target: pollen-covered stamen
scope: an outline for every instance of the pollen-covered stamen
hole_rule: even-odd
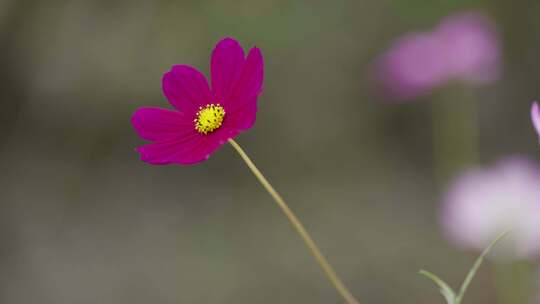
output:
[[[225,115],[225,111],[223,107],[219,104],[209,104],[204,107],[199,107],[199,111],[197,113],[197,118],[194,118],[195,128],[199,133],[203,134],[207,134],[219,128],[222,124]]]

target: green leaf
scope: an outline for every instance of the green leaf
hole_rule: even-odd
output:
[[[475,275],[482,263],[485,257],[497,243],[507,235],[510,231],[506,231],[498,236],[482,253],[475,262],[466,277],[455,300],[455,304],[460,304],[467,289]]]
[[[499,235],[482,253],[477,259],[470,270],[460,288],[459,293],[457,296],[451,287],[445,282],[433,273],[423,270],[418,273],[425,276],[434,282],[438,286],[441,293],[446,300],[447,304],[461,304],[463,297],[471,282],[478,270],[487,254],[488,254],[495,245],[509,233],[509,230]]]
[[[456,297],[455,293],[451,287],[439,277],[432,273],[424,270],[420,270],[419,274],[423,275],[433,281],[439,288],[440,293],[441,293],[446,300],[447,304],[453,304],[457,303],[456,301]]]

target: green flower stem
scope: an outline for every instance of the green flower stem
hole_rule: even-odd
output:
[[[456,298],[456,304],[460,304],[462,300],[464,295],[476,273],[481,265],[484,259],[494,246],[510,232],[508,231],[498,236],[482,253],[475,262],[473,266],[467,275],[463,283],[462,284],[458,294]]]
[[[435,173],[436,179],[439,185],[443,185],[458,170],[472,164],[476,163],[478,156],[478,135],[476,102],[472,90],[467,88],[456,85],[444,91],[440,100],[435,100],[432,104],[432,138]]]
[[[528,261],[509,261],[496,264],[493,264],[492,271],[496,287],[498,291],[498,295],[497,302],[500,304],[529,303],[531,299],[529,298],[535,290],[532,283],[534,274],[533,271],[533,265]]]
[[[499,235],[482,253],[477,259],[468,273],[464,281],[461,286],[458,295],[454,291],[446,282],[436,275],[430,272],[423,270],[420,271],[420,274],[428,278],[436,284],[439,288],[440,293],[445,299],[447,304],[461,304],[463,297],[469,286],[472,280],[476,274],[482,263],[484,259],[494,246],[510,232],[508,231]],[[526,303],[524,302],[511,302],[514,303]]]
[[[233,139],[227,140],[230,144],[238,153],[252,172],[262,185],[272,197],[281,209],[292,225],[304,241],[313,256],[328,278],[343,298],[347,304],[360,304],[358,302],[347,288],[321,252],[303,225],[276,190],[272,186],[247,155],[244,151]]]

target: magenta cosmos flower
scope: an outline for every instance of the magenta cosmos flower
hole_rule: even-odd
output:
[[[538,102],[533,102],[531,109],[531,117],[533,125],[533,126],[539,137],[540,139],[540,108],[538,104]]]
[[[515,157],[501,161],[492,167],[473,169],[462,174],[450,187],[442,209],[442,221],[446,232],[450,239],[461,247],[482,250],[498,235],[510,229],[509,242],[501,244],[507,257],[528,258],[540,257],[540,167],[532,161],[524,158]]]
[[[211,61],[211,88],[202,72],[188,65],[174,65],[169,72],[165,73],[162,80],[163,93],[175,110],[156,107],[140,107],[133,115],[131,121],[139,136],[153,142],[136,148],[142,160],[151,164],[194,164],[208,159],[211,154],[229,139],[252,127],[256,119],[257,99],[262,91],[263,79],[263,58],[259,49],[255,47],[251,49],[246,57],[240,44],[232,38],[225,38],[218,43],[213,51]]]
[[[474,85],[489,83],[497,79],[499,75],[500,57],[499,39],[493,22],[485,15],[475,12],[467,12],[450,16],[444,19],[431,31],[413,33],[407,34],[395,41],[387,52],[380,56],[376,63],[376,77],[385,95],[395,100],[400,100],[414,98],[426,94],[450,81],[455,80]]]

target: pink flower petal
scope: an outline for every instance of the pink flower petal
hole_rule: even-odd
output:
[[[245,60],[243,49],[237,41],[231,38],[225,38],[217,44],[213,51],[211,61],[211,71],[212,89],[217,99],[221,103],[228,99],[232,91],[242,72]]]
[[[136,151],[140,153],[142,161],[152,164],[161,165],[175,163],[185,165],[194,164],[208,159],[212,153],[222,145],[226,143],[228,139],[237,136],[239,132],[236,127],[230,127],[224,124],[222,127],[211,133],[204,135],[199,133],[191,126],[182,133],[175,137],[163,140],[137,147]]]
[[[206,79],[203,74],[191,66],[185,65],[174,65],[169,72],[165,73],[162,80],[163,92],[172,105],[179,110],[188,112],[189,113],[195,113],[199,106],[204,106],[207,104],[212,103],[212,99],[209,87]]]
[[[533,102],[531,109],[531,117],[533,125],[540,139],[540,108],[538,104],[538,102]]]
[[[253,100],[248,102],[244,105],[236,109],[232,112],[227,114],[228,115],[226,123],[232,128],[239,130],[246,130],[251,128],[254,124],[256,119],[257,107],[256,97],[254,97]]]
[[[193,131],[193,121],[184,113],[177,111],[154,107],[144,107],[136,110],[131,119],[131,122],[140,137],[147,140],[155,141],[173,138]]]
[[[197,163],[208,159],[209,155],[221,145],[218,142],[209,140],[194,131],[190,134],[181,138],[176,138],[157,142],[137,147],[136,151],[140,153],[142,161],[156,165],[162,165],[176,163],[186,165]]]
[[[207,140],[207,141],[211,141],[217,143],[219,148],[220,144],[221,145],[226,143],[228,139],[233,138],[239,134],[240,132],[236,126],[234,126],[230,123],[225,123],[225,120],[224,123],[220,128],[213,132],[205,136]]]
[[[264,75],[264,65],[261,51],[257,48],[252,48],[249,53],[242,71],[242,73],[229,100],[226,101],[229,110],[233,110],[244,105],[249,102],[256,102],[256,98],[262,91],[262,87]]]

